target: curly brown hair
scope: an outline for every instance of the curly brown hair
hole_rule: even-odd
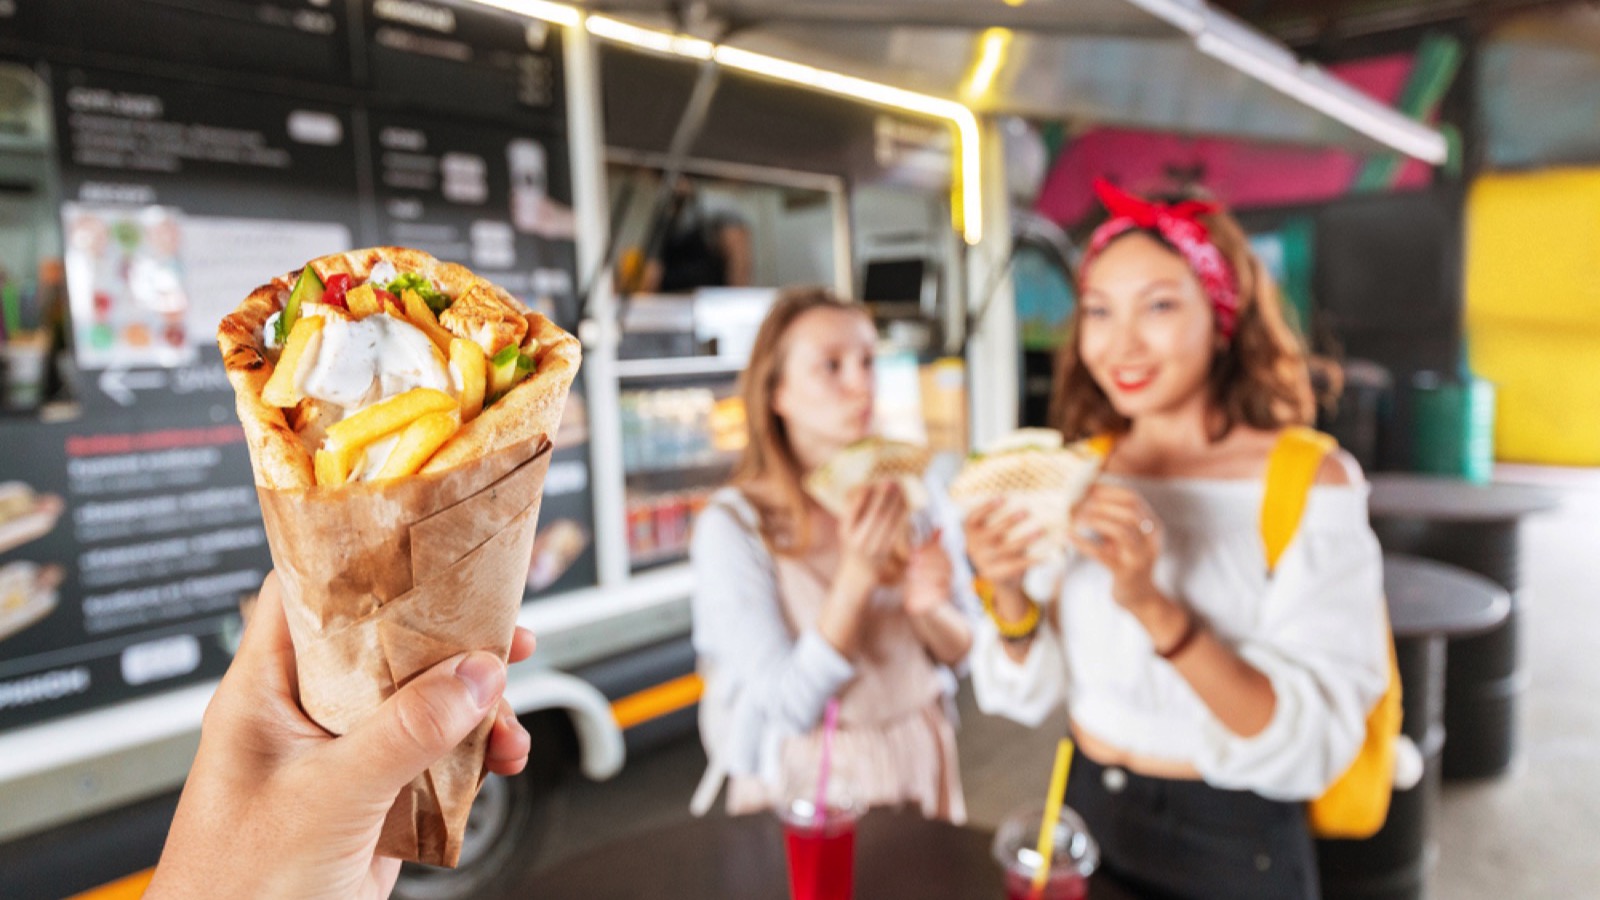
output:
[[[1212,417],[1207,426],[1212,440],[1219,440],[1240,423],[1263,430],[1313,423],[1316,410],[1307,351],[1286,319],[1285,308],[1275,283],[1251,248],[1242,226],[1230,215],[1221,209],[1198,218],[1234,270],[1239,290],[1239,308],[1235,333],[1214,354],[1208,377]],[[1049,420],[1071,441],[1101,434],[1123,434],[1131,422],[1117,412],[1106,394],[1079,359],[1077,335],[1084,305],[1077,304],[1057,356]],[[1111,243],[1136,233],[1147,235],[1176,254],[1177,250],[1156,231],[1132,228]]]

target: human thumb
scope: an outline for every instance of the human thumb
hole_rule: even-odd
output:
[[[345,775],[360,798],[387,805],[403,787],[465,739],[496,707],[505,685],[505,664],[492,653],[477,651],[448,658],[414,678],[388,699],[370,717],[330,746],[340,758],[337,770]]]

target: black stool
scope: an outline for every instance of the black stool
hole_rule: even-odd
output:
[[[1433,835],[1441,775],[1441,754],[1448,729],[1444,721],[1447,639],[1453,651],[1455,640],[1501,627],[1512,607],[1509,594],[1490,580],[1447,565],[1400,555],[1385,555],[1384,579],[1403,692],[1403,732],[1418,747],[1424,760],[1423,778],[1409,790],[1394,792],[1385,826],[1369,840],[1318,840],[1318,857],[1324,900],[1415,900],[1426,895],[1426,884],[1434,856]]]
[[[1517,747],[1517,702],[1526,685],[1518,637],[1527,598],[1520,569],[1519,525],[1526,516],[1558,506],[1558,495],[1545,489],[1500,483],[1477,485],[1456,479],[1383,472],[1372,476],[1370,511],[1373,527],[1385,551],[1409,554],[1448,563],[1489,578],[1510,593],[1511,608],[1503,623],[1478,635],[1451,640],[1445,687],[1445,725],[1452,738],[1444,750],[1443,773],[1447,779],[1499,776],[1510,767]]]

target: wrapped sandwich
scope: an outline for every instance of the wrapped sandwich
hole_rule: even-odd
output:
[[[1008,509],[1025,511],[1027,517],[1017,527],[1018,531],[1042,531],[1044,536],[1034,548],[1033,556],[1039,563],[1063,558],[1069,547],[1070,511],[1099,473],[1103,456],[1084,445],[1065,446],[1061,433],[1053,429],[1020,429],[990,446],[986,451],[969,459],[950,485],[950,496],[966,516],[992,500],[1003,499]]]
[[[836,517],[843,518],[847,513],[850,497],[857,489],[878,481],[896,481],[902,486],[911,513],[916,514],[927,506],[928,498],[922,477],[932,458],[932,451],[926,447],[877,437],[870,437],[850,445],[808,475],[804,482],[805,489],[822,507]]]
[[[219,326],[219,342],[248,443],[265,526],[297,655],[301,703],[308,715],[333,734],[344,734],[414,675],[459,652],[485,648],[506,657],[523,595],[551,443],[581,357],[577,340],[473,272],[414,250],[386,246],[326,256],[256,289]],[[481,782],[490,720],[414,783],[391,809],[378,846],[381,854],[438,865],[455,865],[468,812]]]

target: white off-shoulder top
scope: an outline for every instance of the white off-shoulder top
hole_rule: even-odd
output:
[[[1111,598],[1109,571],[1081,555],[1069,560],[1057,598],[1059,617],[1048,616],[1022,664],[1009,659],[992,623],[979,623],[970,660],[977,702],[984,711],[1036,725],[1059,703],[1084,730],[1131,753],[1190,763],[1212,787],[1249,790],[1278,801],[1316,798],[1349,766],[1364,738],[1366,717],[1385,689],[1389,669],[1381,550],[1367,520],[1367,485],[1313,487],[1297,533],[1269,578],[1258,523],[1264,487],[1260,480],[1125,479],[1114,480],[1139,492],[1165,525],[1165,543],[1155,574],[1156,587],[1197,611],[1209,628],[1270,679],[1277,698],[1273,718],[1263,732],[1245,739],[1224,727],[1171,664],[1156,656],[1145,628]]]

